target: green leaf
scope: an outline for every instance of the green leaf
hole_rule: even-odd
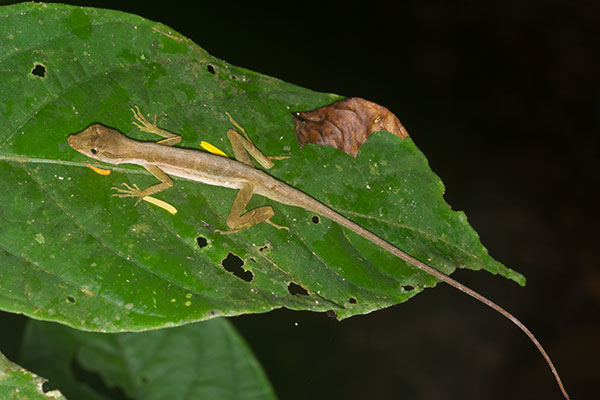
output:
[[[46,380],[15,364],[10,361],[0,352],[0,398],[5,399],[15,399],[46,400],[50,399],[55,400],[66,399],[59,391],[55,390],[44,392],[42,386]]]
[[[340,319],[398,304],[438,282],[359,237],[304,210],[282,205],[255,195],[249,207],[271,204],[277,212],[273,222],[291,228],[289,232],[263,224],[236,234],[220,235],[214,229],[226,229],[225,220],[236,192],[180,179],[172,189],[156,195],[180,210],[175,216],[145,202],[133,208],[133,200],[111,197],[111,188],[125,182],[145,187],[157,181],[136,165],[120,165],[108,176],[100,176],[82,165],[86,159],[67,145],[66,137],[96,122],[118,129],[134,139],[157,140],[152,135],[136,130],[130,108],[137,104],[146,115],[158,114],[159,126],[183,135],[182,147],[197,148],[204,140],[233,155],[225,134],[230,125],[226,111],[245,127],[255,144],[268,155],[291,155],[290,159],[278,161],[268,173],[302,190],[418,258],[449,274],[457,268],[484,269],[524,284],[524,277],[492,259],[461,212],[453,212],[443,199],[443,186],[411,139],[402,140],[383,131],[370,137],[355,160],[334,148],[309,145],[300,150],[295,137],[290,112],[315,108],[342,98],[337,95],[318,93],[234,66],[217,59],[166,26],[126,13],[53,4],[28,4],[0,7],[0,114],[4,123],[0,124],[0,254],[0,308],[36,318],[57,321],[80,329],[105,331],[140,330],[177,325],[224,315],[264,312],[283,306],[295,310],[333,311]],[[240,278],[222,266],[225,259],[243,262]]]
[[[109,392],[119,388],[131,399],[228,399],[254,400],[275,399],[275,394],[262,370],[246,344],[229,322],[222,318],[179,327],[140,333],[107,334],[84,332],[53,323],[34,321],[29,321],[26,330],[21,357],[23,365],[48,377],[50,384],[72,399],[110,399]],[[99,374],[109,393],[99,391],[78,379],[74,371],[75,365],[87,375]]]

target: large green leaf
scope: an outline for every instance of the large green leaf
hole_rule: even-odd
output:
[[[139,333],[106,334],[80,331],[53,323],[29,321],[26,331],[20,362],[25,366],[47,377],[50,384],[72,399],[110,399],[112,391],[119,387],[130,399],[231,399],[252,400],[275,399],[275,395],[260,366],[243,340],[227,320],[220,318],[209,321],[185,326]],[[98,373],[105,385],[104,392],[87,384],[74,372],[78,369],[84,371],[84,376]]]
[[[157,139],[133,129],[130,107],[137,105],[147,114],[157,113],[160,126],[183,135],[182,147],[197,148],[203,139],[232,154],[224,132],[231,126],[226,111],[244,126],[259,148],[271,155],[291,154],[291,159],[279,161],[269,173],[311,195],[408,252],[449,274],[457,268],[484,269],[524,283],[524,277],[490,258],[463,213],[453,212],[443,199],[443,186],[411,139],[402,140],[385,132],[372,135],[355,160],[334,148],[309,145],[300,150],[295,138],[290,111],[311,109],[338,100],[340,96],[318,93],[224,63],[163,25],[130,14],[96,9],[28,3],[0,8],[0,187],[0,308],[38,318],[57,321],[86,330],[113,331],[150,329],[227,315],[262,312],[284,306],[292,309],[335,312],[340,319],[402,302],[438,281],[394,258],[360,237],[308,212],[255,196],[250,205],[272,204],[276,212],[275,223],[291,227],[289,232],[264,224],[236,234],[222,236],[214,229],[226,229],[225,220],[235,194],[232,190],[176,179],[175,187],[157,196],[179,208],[175,216],[146,203],[133,208],[133,200],[111,197],[111,187],[126,182],[144,187],[157,181],[138,166],[124,165],[105,178],[83,166],[84,157],[67,146],[66,137],[98,121],[138,139]],[[224,260],[243,260],[246,281],[223,268]]]
[[[0,352],[0,398],[7,399],[54,400],[66,399],[58,390],[52,390],[45,392],[42,386],[46,380],[10,361]]]

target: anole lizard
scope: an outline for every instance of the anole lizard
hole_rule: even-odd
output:
[[[142,190],[125,184],[125,188],[116,188],[115,197],[137,197],[137,205],[142,198],[165,190],[173,186],[171,175],[212,185],[221,186],[239,190],[235,198],[226,222],[230,229],[220,233],[235,233],[264,221],[282,229],[271,221],[275,210],[270,206],[264,206],[245,212],[246,207],[254,193],[283,204],[302,208],[331,220],[375,244],[413,266],[429,274],[487,305],[507,318],[520,328],[535,345],[549,366],[565,398],[569,398],[556,369],[547,353],[529,329],[515,317],[503,308],[482,295],[458,282],[441,272],[413,257],[301,191],[282,182],[254,167],[250,155],[265,168],[273,167],[272,157],[265,156],[251,141],[243,128],[230,117],[233,124],[242,131],[244,137],[233,128],[227,132],[236,160],[195,150],[172,147],[181,140],[180,136],[162,129],[147,120],[136,107],[133,111],[138,123],[134,122],[141,130],[159,135],[166,138],[157,142],[140,142],[126,137],[118,131],[99,124],[92,125],[83,131],[68,137],[70,147],[89,157],[112,164],[127,163],[141,165],[161,182]]]

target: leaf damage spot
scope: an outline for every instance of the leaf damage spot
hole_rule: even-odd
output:
[[[402,288],[403,290],[408,292],[414,290],[414,286],[409,285],[406,285],[402,286]]]
[[[351,297],[348,299],[348,303],[353,304],[357,304],[357,299],[353,297]]]
[[[66,301],[71,304],[76,304],[76,299],[72,296],[67,296]]]
[[[288,290],[291,295],[309,296],[309,293],[305,288],[300,285],[293,282],[290,282],[288,286]]]
[[[225,270],[231,273],[235,276],[247,282],[251,282],[254,278],[254,274],[249,270],[243,269],[244,262],[241,258],[236,255],[232,253],[228,253],[227,257],[221,263]]]
[[[44,245],[45,243],[45,238],[43,234],[42,233],[38,233],[34,235],[34,240],[41,245]]]
[[[313,219],[311,219],[314,224],[319,224],[320,220],[319,216],[316,216],[316,215],[311,218]]]
[[[53,390],[50,385],[49,382],[45,381],[40,385],[38,382],[38,392],[44,394],[46,398],[51,399],[55,399],[63,397],[61,392],[58,390]]]
[[[81,288],[80,291],[85,294],[91,297],[94,297],[95,295],[96,294],[91,291],[85,288]]]
[[[362,145],[372,133],[380,131],[387,131],[401,138],[409,137],[406,130],[396,116],[387,108],[361,98],[349,98],[312,110],[292,113],[295,123],[295,132],[299,143],[301,147],[309,143],[334,147],[343,151],[355,158]]]
[[[216,72],[214,66],[210,64],[206,64],[208,65],[206,67],[208,72],[212,74],[216,74]]]
[[[199,236],[196,240],[199,247],[199,248],[203,248],[207,246],[208,246],[208,240],[206,238]]]
[[[38,77],[43,78],[45,78],[46,71],[46,67],[43,65],[39,63],[35,63],[34,66],[35,67],[31,70],[31,74]]]

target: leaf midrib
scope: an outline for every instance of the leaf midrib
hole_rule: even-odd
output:
[[[440,242],[463,253],[472,259],[481,262],[481,258],[454,243],[425,231],[416,228],[405,224],[401,224],[395,221],[348,210],[340,209],[335,209],[343,215],[351,215],[360,218],[369,219],[381,222],[414,232],[423,237]],[[0,161],[4,161],[16,163],[30,163],[49,164],[62,165],[72,167],[88,167],[82,162],[70,161],[66,160],[56,159],[36,158],[19,155],[12,155],[0,154]],[[121,167],[110,165],[111,170],[125,174],[151,175],[146,170],[138,168],[133,168]],[[189,179],[178,177],[172,177],[173,180],[184,181],[190,181]]]

